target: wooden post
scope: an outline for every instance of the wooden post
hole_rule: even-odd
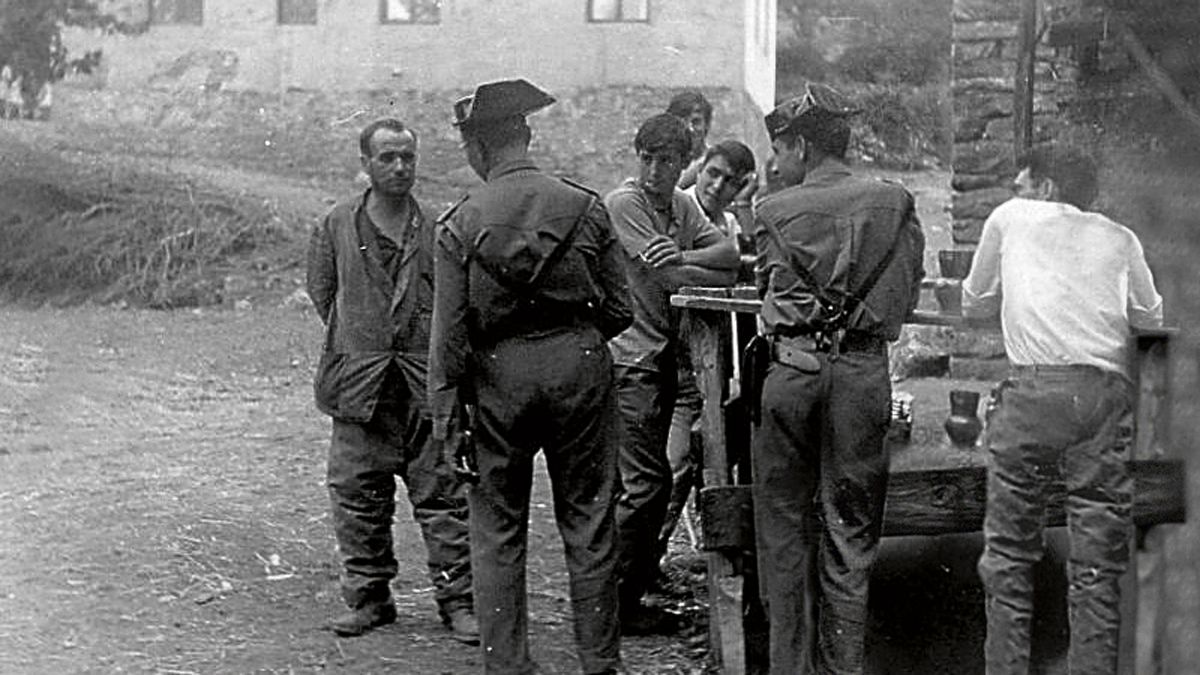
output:
[[[730,315],[726,311],[693,310],[687,312],[693,366],[697,368],[700,392],[703,399],[701,426],[704,442],[704,464],[702,476],[704,487],[730,485],[730,470],[726,448],[726,430],[722,405],[727,374],[722,354],[725,347],[722,327],[728,323]],[[728,549],[708,551],[708,586],[710,605],[710,644],[714,650],[714,655],[724,675],[743,675],[746,671],[746,662],[743,618],[743,581],[736,558],[739,554]]]
[[[1038,0],[1022,0],[1019,24],[1019,39],[1017,63],[1014,78],[1013,120],[1014,128],[1014,157],[1019,157],[1032,147],[1033,133],[1034,64],[1036,60]]]
[[[1162,628],[1159,617],[1165,561],[1161,545],[1163,531],[1160,526],[1146,529],[1143,546],[1138,546],[1138,536],[1131,543],[1130,567],[1121,580],[1121,626],[1118,671],[1121,675],[1133,675],[1160,672],[1155,663],[1155,652],[1160,643]],[[1131,457],[1134,461],[1166,458],[1169,445],[1165,436],[1169,431],[1169,374],[1168,361],[1169,333],[1158,331],[1136,335],[1130,339],[1131,371],[1135,387]]]

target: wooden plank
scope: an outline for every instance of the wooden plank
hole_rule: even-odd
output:
[[[726,369],[722,356],[726,348],[723,327],[729,320],[725,312],[686,312],[693,367],[697,369],[698,384],[702,398],[701,426],[704,442],[703,486],[724,486],[730,482],[730,468],[725,445],[726,437],[725,421],[721,405],[725,395]],[[746,670],[745,644],[743,623],[743,579],[738,572],[739,552],[723,549],[709,551],[707,562],[708,576],[710,645],[715,651],[714,657],[721,665],[723,674],[742,675]]]
[[[700,491],[699,504],[702,525],[701,529],[702,533],[701,545],[704,550],[714,550],[729,549],[754,551],[756,546],[754,534],[752,494],[749,485],[706,487]]]
[[[1154,660],[1155,645],[1160,641],[1161,627],[1158,622],[1165,562],[1161,548],[1163,528],[1154,528],[1145,534],[1143,546],[1139,548],[1136,536],[1131,543],[1130,567],[1120,581],[1121,593],[1120,603],[1121,623],[1119,642],[1118,672],[1124,675],[1157,672]],[[1170,428],[1168,397],[1169,389],[1168,350],[1172,331],[1160,330],[1137,332],[1129,341],[1130,367],[1135,386],[1131,456],[1135,460],[1161,459],[1166,457],[1168,444],[1165,437]]]
[[[693,310],[701,310],[719,312],[758,313],[762,305],[753,287],[741,286],[732,288],[716,288],[684,287],[670,297],[671,304],[676,307]],[[987,329],[998,325],[998,323],[968,323],[962,316],[917,310],[909,318],[908,323],[920,325],[959,326]]]
[[[986,468],[977,467],[895,472],[889,478],[883,528],[883,536],[934,535],[980,531],[982,527],[986,505]],[[1179,461],[1157,460],[1138,460],[1130,464],[1135,483],[1134,520],[1138,526],[1182,522],[1185,516],[1183,463]],[[752,497],[749,486],[742,485],[704,487],[701,494],[702,545],[706,547],[740,548],[753,541]],[[1066,521],[1063,505],[1066,492],[1060,479],[1053,479],[1048,498],[1047,526],[1063,526]],[[710,509],[722,509],[718,515]]]

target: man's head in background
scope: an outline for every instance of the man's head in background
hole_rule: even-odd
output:
[[[711,126],[713,110],[711,103],[698,91],[686,91],[676,95],[670,100],[666,112],[679,118],[687,124],[692,136],[692,147],[688,159],[697,158],[702,155],[706,147],[706,139]]]
[[[1093,159],[1082,150],[1073,146],[1051,143],[1043,143],[1035,146],[1020,157],[1017,163],[1019,170],[1012,187],[1016,196],[1024,198],[1067,203],[1086,211],[1098,194],[1097,168]]]

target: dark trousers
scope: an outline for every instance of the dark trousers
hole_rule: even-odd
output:
[[[328,480],[333,526],[343,564],[342,589],[344,599],[351,608],[390,600],[389,582],[396,576],[397,563],[393,550],[393,526],[397,474],[404,480],[415,519],[420,528],[428,554],[429,573],[441,613],[472,605],[466,491],[430,440],[431,423],[406,389],[402,375],[392,371],[387,377],[372,419],[364,424],[334,420],[328,464]]]
[[[616,420],[611,358],[601,335],[592,328],[529,338],[512,338],[476,355],[475,385],[478,408],[476,451],[480,480],[469,492],[472,551],[476,582],[475,607],[480,624],[485,672],[491,675],[534,673],[527,637],[526,556],[533,460],[538,450],[544,451],[554,499],[554,514],[564,543],[573,614],[575,643],[584,673],[601,673],[620,665],[615,566]]]
[[[620,579],[620,596],[623,607],[630,608],[639,605],[643,596],[656,577],[665,547],[661,534],[672,492],[672,470],[667,453],[667,443],[676,397],[676,373],[674,367],[663,373],[634,367],[616,366],[616,372],[621,431],[619,460],[621,492],[617,508],[618,550],[617,572]]]
[[[878,550],[887,480],[888,460],[884,439],[889,417],[890,385],[886,355],[847,352],[832,360],[820,353],[821,372],[809,375],[786,365],[771,363],[762,394],[762,420],[752,442],[754,509],[762,599],[770,621],[770,672],[776,675],[796,675],[804,673],[862,673],[869,575]]]
[[[1072,675],[1116,673],[1119,625],[1119,578],[1127,567],[1132,529],[1132,479],[1127,469],[1128,446],[1119,439],[1118,427],[1131,408],[1131,385],[1121,376],[1086,367],[1047,369],[1007,379],[994,393],[989,412],[987,439],[989,454],[988,500],[984,527],[985,547],[978,566],[986,594],[987,634],[985,646],[986,672],[990,675],[1028,673],[1033,602],[1033,566],[1042,557],[1046,488],[1051,477],[1061,476],[1066,486],[1066,509],[1070,551],[1067,567],[1070,634],[1068,669]]]

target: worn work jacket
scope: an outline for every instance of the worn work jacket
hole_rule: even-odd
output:
[[[788,246],[796,249],[815,279],[831,291],[845,295],[859,292],[865,280],[891,246],[896,245],[895,255],[864,300],[865,307],[846,331],[890,341],[897,339],[904,320],[916,307],[923,275],[924,236],[918,220],[912,195],[899,184],[854,176],[843,162],[830,160],[810,173],[803,183],[772,194],[760,203],[755,213],[756,277],[759,293],[763,298],[761,314],[768,333],[780,336],[815,333],[824,317],[811,287],[792,270],[785,252],[779,250],[763,224],[770,221],[777,229]]]
[[[371,418],[390,364],[395,364],[402,374],[414,405],[424,407],[433,294],[432,229],[415,200],[410,196],[409,221],[399,246],[402,260],[394,279],[383,266],[377,230],[366,212],[367,192],[355,199],[341,202],[313,229],[308,252],[307,291],[326,327],[324,347],[314,381],[315,404],[325,413],[344,421],[365,422]]]
[[[486,184],[472,191],[450,216],[438,220],[436,257],[437,297],[434,316],[429,385],[435,438],[446,438],[447,426],[461,403],[469,402],[471,354],[507,338],[550,332],[573,326],[594,326],[607,340],[626,328],[632,319],[627,283],[619,257],[618,245],[606,211],[594,192],[542,174],[532,162],[526,159],[505,163],[491,170]],[[557,261],[551,257],[553,249],[571,236]]]

